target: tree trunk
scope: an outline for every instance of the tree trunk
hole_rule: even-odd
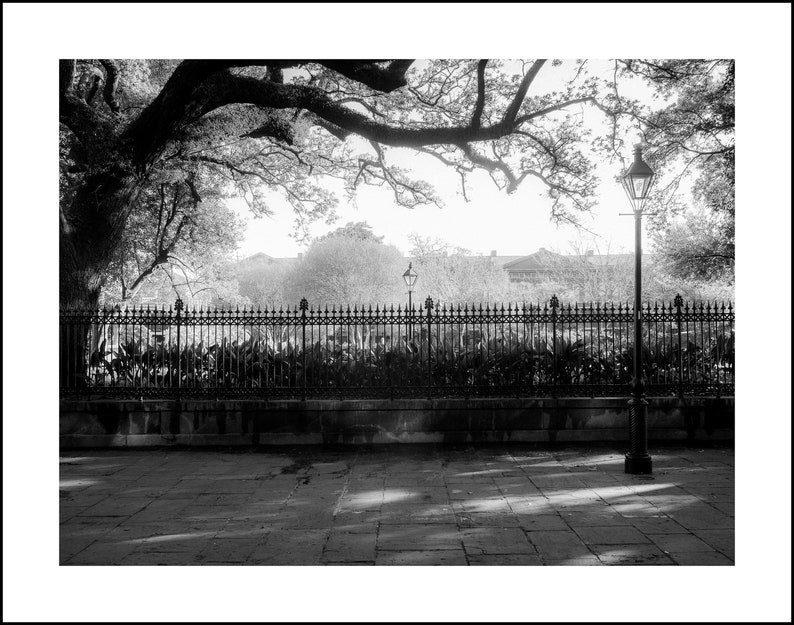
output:
[[[142,181],[135,176],[111,170],[90,177],[76,195],[67,212],[62,211],[60,231],[60,304],[61,308],[96,309],[109,265],[117,249],[131,207],[141,189]]]
[[[116,167],[89,177],[75,196],[71,205],[65,210],[61,210],[60,237],[60,307],[62,312],[60,361],[61,371],[61,387],[80,388],[85,386],[90,356],[88,348],[90,324],[85,316],[75,314],[78,310],[88,314],[97,311],[102,287],[105,281],[109,265],[117,249],[126,220],[142,185],[141,179]]]

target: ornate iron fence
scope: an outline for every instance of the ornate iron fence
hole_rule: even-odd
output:
[[[561,305],[555,296],[548,303],[535,305],[435,306],[430,297],[423,306],[313,310],[304,298],[297,308],[284,310],[187,310],[178,299],[174,308],[60,312],[60,375],[62,396],[257,398],[365,398],[477,396],[627,396],[632,369],[633,307],[623,303]],[[643,368],[647,395],[731,395],[734,390],[734,311],[732,303],[685,303],[678,295],[673,302],[643,305]]]

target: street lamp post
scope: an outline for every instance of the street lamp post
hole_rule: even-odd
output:
[[[628,403],[629,411],[629,426],[630,448],[625,458],[625,472],[631,474],[652,474],[652,459],[648,453],[647,434],[647,402],[645,398],[642,367],[642,328],[641,271],[642,253],[641,240],[643,211],[654,177],[654,172],[642,159],[642,150],[640,145],[636,145],[634,151],[634,161],[623,176],[623,186],[632,205],[635,222],[635,287],[634,310],[634,370],[631,384],[632,396]]]
[[[409,268],[404,272],[403,277],[408,289],[408,298],[409,318],[412,323],[413,314],[412,307],[412,291],[418,277],[418,275],[412,268],[412,263],[409,261]],[[409,342],[411,339],[411,332],[412,326],[409,324]]]

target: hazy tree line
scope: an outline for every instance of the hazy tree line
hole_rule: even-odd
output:
[[[148,287],[141,290],[144,299],[132,297],[127,303],[155,302],[169,304],[179,295],[190,304],[226,308],[242,307],[279,308],[293,307],[304,297],[315,307],[407,306],[407,288],[402,277],[410,262],[419,277],[411,294],[414,307],[421,306],[427,296],[442,304],[544,303],[554,294],[563,302],[619,302],[633,300],[634,260],[632,254],[616,254],[608,248],[602,249],[582,241],[571,242],[568,249],[546,254],[543,261],[549,272],[543,279],[531,282],[511,282],[500,261],[488,256],[475,255],[469,250],[438,239],[414,234],[410,235],[411,247],[407,256],[394,246],[384,243],[366,222],[351,222],[313,241],[301,258],[275,259],[263,254],[239,260],[224,258],[207,263],[204,271],[180,282],[174,280],[167,266],[161,268],[160,278],[151,280]],[[671,272],[664,256],[647,254],[644,261],[643,292],[645,300],[669,300],[679,293],[686,299],[702,300],[733,299],[733,287],[730,280],[690,278],[684,282]],[[112,292],[109,301],[121,301]]]
[[[215,292],[195,300],[215,306],[294,307],[304,296],[313,306],[332,307],[391,305],[405,307],[408,301],[407,288],[402,277],[410,262],[419,277],[412,292],[412,305],[421,306],[427,296],[442,304],[544,303],[554,294],[564,302],[610,302],[629,301],[633,299],[634,262],[632,254],[619,254],[581,242],[570,242],[568,249],[548,254],[543,263],[551,270],[544,279],[532,282],[511,282],[500,261],[488,256],[474,255],[471,251],[440,240],[413,234],[407,256],[394,246],[386,244],[365,222],[348,224],[314,241],[302,258],[276,260],[261,254],[227,265],[227,274]],[[664,259],[649,253],[644,261],[643,292],[647,300],[670,300],[679,292],[685,299],[708,300],[733,298],[733,285],[725,279],[700,280],[693,278],[683,282],[670,272]]]

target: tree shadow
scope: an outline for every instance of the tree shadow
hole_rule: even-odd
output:
[[[61,503],[61,564],[315,564],[453,565],[733,564],[733,457],[720,450],[660,452],[655,454],[653,476],[625,475],[622,454],[598,450],[446,449],[433,448],[350,450],[294,449],[271,454],[254,453],[227,455],[211,452],[169,452],[150,468],[135,453],[106,456],[92,452],[61,459],[61,489],[70,497]]]

